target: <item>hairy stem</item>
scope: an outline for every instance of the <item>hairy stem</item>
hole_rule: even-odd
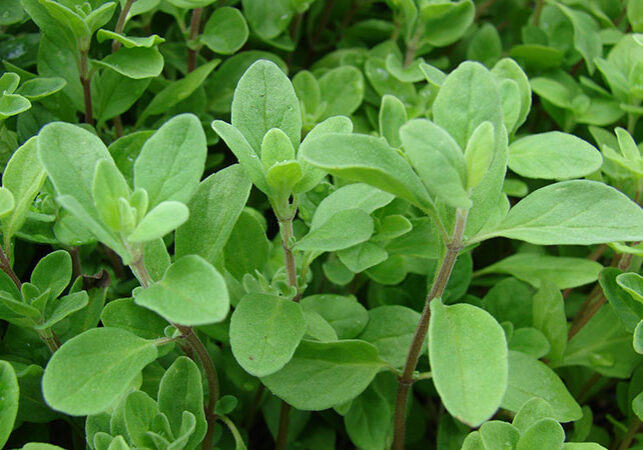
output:
[[[205,411],[206,417],[208,424],[208,429],[202,445],[203,450],[210,450],[212,446],[212,442],[214,435],[214,426],[218,417],[214,412],[215,406],[220,394],[219,380],[216,368],[213,363],[205,346],[191,327],[173,323],[172,324],[175,328],[180,331],[185,341],[198,357],[204,370],[209,389],[208,402]],[[135,275],[143,287],[147,288],[153,281],[146,268],[142,256],[130,265]]]
[[[447,251],[431,289],[427,297],[421,317],[412,340],[402,374],[398,379],[398,386],[394,422],[394,435],[393,450],[404,450],[405,432],[405,419],[408,397],[411,386],[415,380],[413,375],[427,334],[430,320],[430,302],[434,299],[442,296],[452,272],[459,252],[462,248],[462,242],[466,223],[467,211],[458,209],[456,213],[456,221],[451,241],[446,244]]]
[[[189,41],[193,41],[197,39],[199,32],[201,16],[202,12],[202,8],[195,8],[192,13],[190,27]],[[196,69],[197,58],[198,50],[188,48],[187,55],[187,69],[188,73]]]
[[[89,74],[88,57],[88,50],[80,50],[80,79],[83,89],[85,112],[85,122],[90,125],[94,126],[93,112],[91,94],[91,78]]]

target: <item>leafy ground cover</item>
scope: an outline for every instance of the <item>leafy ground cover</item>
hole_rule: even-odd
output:
[[[119,0],[4,0],[0,5],[0,164],[3,168],[0,205],[0,446],[29,449],[349,449],[581,450],[643,448],[643,279],[642,143],[643,135],[643,0],[457,0]]]

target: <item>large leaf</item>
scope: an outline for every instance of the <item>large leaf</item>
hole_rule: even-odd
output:
[[[431,318],[428,335],[430,364],[435,386],[446,408],[450,414],[473,427],[477,427],[492,416],[500,405],[507,386],[508,374],[507,345],[503,329],[490,314],[479,308],[466,304],[444,306],[439,298],[431,303]]]
[[[376,374],[384,365],[383,361],[379,358],[376,347],[363,341],[355,340],[323,343],[303,340],[290,362],[277,372],[262,378],[262,382],[275,394],[297,409],[304,410],[322,410],[351,400],[359,395],[370,383]]]
[[[246,371],[255,376],[265,376],[275,372],[283,367],[292,357],[306,331],[306,325],[301,306],[290,300],[272,295],[260,294],[248,294],[242,298],[231,317],[230,330],[230,342],[233,354],[239,363]]]
[[[643,241],[643,210],[626,196],[615,189],[600,182],[585,180],[572,180],[553,184],[537,190],[526,197],[510,210],[506,217],[495,230],[475,237],[472,241],[479,241],[497,236],[523,240],[537,245],[587,245],[617,241]]]
[[[371,136],[356,134],[328,133],[305,141],[302,145],[300,151],[300,158],[314,166],[322,168],[333,175],[352,180],[366,183],[404,199],[417,206],[424,208],[431,208],[432,202],[419,178],[413,171],[406,160],[382,140]]]
[[[162,125],[156,132],[144,145],[134,165],[134,181],[136,188],[145,188],[149,197],[149,209],[166,200],[176,200],[184,203],[188,202],[196,189],[204,169],[207,151],[205,134],[198,118],[191,114],[183,114],[174,117]]]
[[[157,350],[154,342],[142,339],[124,330],[116,328],[95,328],[77,336],[68,341],[53,355],[46,368],[42,383],[42,387],[45,400],[53,408],[71,415],[85,415],[94,414],[104,411],[127,390],[129,384],[140,371],[157,357]]]
[[[555,131],[530,135],[513,142],[509,147],[509,156],[508,165],[511,170],[522,176],[532,178],[554,179],[558,180],[583,177],[599,169],[602,164],[602,158],[597,149],[585,141],[573,135]]]
[[[188,326],[203,325],[219,322],[225,319],[229,310],[229,297],[223,276],[209,263],[198,255],[188,255],[180,258],[170,266],[160,281],[145,289],[138,291],[135,295],[136,303],[154,311],[169,321]]]
[[[234,94],[231,109],[231,124],[241,132],[255,151],[259,152],[263,138],[266,132],[272,128],[278,128],[285,132],[295,149],[299,146],[302,122],[299,103],[292,85],[288,78],[275,63],[265,60],[260,60],[251,65],[240,79]]]
[[[188,204],[190,211],[190,216],[187,222],[177,229],[175,240],[175,252],[177,258],[191,254],[199,255],[215,266],[218,263],[225,245],[240,214],[249,196],[251,184],[242,167],[238,165],[232,165],[210,176],[200,183],[194,195]]]

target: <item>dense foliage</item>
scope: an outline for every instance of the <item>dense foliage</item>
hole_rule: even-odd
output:
[[[0,270],[0,447],[31,449],[302,449],[579,450],[643,448],[643,277],[643,211],[640,207],[643,175],[643,0],[119,0],[3,0],[0,4],[2,74],[0,78]]]

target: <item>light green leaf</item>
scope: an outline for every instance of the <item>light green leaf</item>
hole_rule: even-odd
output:
[[[37,330],[41,330],[49,328],[64,319],[71,314],[84,308],[88,304],[89,298],[86,291],[79,291],[51,301],[47,306],[49,310],[45,317],[46,320],[42,323],[34,327]]]
[[[517,412],[512,421],[512,424],[522,433],[524,432],[535,423],[545,418],[555,418],[553,407],[547,401],[540,397],[536,396],[525,402]]]
[[[584,258],[562,257],[547,255],[523,253],[508,257],[477,272],[477,276],[492,273],[502,273],[514,276],[529,283],[538,288],[542,285],[542,280],[548,280],[561,289],[576,287],[596,281],[602,268],[601,264]]]
[[[479,241],[494,236],[500,236],[521,240],[540,245],[588,245],[616,241],[643,241],[643,210],[626,196],[615,189],[600,182],[585,180],[573,180],[553,184],[537,190],[527,196],[511,209],[497,229],[486,234],[477,236],[473,241]]]
[[[550,352],[551,346],[547,338],[542,332],[535,328],[529,327],[525,328],[519,328],[513,331],[509,343],[509,349],[521,352],[537,358],[541,358],[545,356]]]
[[[323,343],[303,340],[290,361],[279,371],[261,379],[269,390],[299,410],[322,410],[351,400],[359,395],[367,387],[384,364],[379,358],[376,347],[363,341],[349,340]]]
[[[161,202],[167,200],[176,200],[184,203],[188,202],[197,188],[204,169],[207,150],[205,133],[198,118],[192,114],[181,114],[165,122],[145,143],[134,165],[134,183],[136,188],[145,188],[149,197],[149,207],[152,208]]]
[[[554,418],[561,422],[567,422],[577,420],[582,417],[582,410],[576,401],[571,395],[559,377],[545,364],[532,357],[519,352],[509,351],[509,384],[505,395],[502,401],[502,407],[511,411],[518,411],[525,402],[535,397],[539,397],[547,401],[553,409]]]
[[[54,77],[49,78],[41,77],[27,80],[16,93],[31,101],[40,100],[61,90],[68,84],[64,78]]]
[[[392,424],[391,417],[393,412],[388,400],[373,387],[369,386],[360,396],[353,400],[348,411],[344,416],[344,420],[346,431],[354,445],[362,449],[383,449]]]
[[[475,13],[475,6],[471,0],[462,0],[455,2],[441,2],[423,3],[419,13],[419,19],[423,24],[425,31],[423,38],[433,46],[440,47],[450,44],[461,38],[473,21]]]
[[[94,204],[103,222],[113,231],[131,231],[127,229],[127,218],[121,215],[119,204],[122,202],[121,198],[128,202],[131,190],[124,177],[120,172],[112,160],[105,159],[98,161],[94,175],[92,190],[92,195],[94,200]]]
[[[516,447],[517,450],[522,450],[557,449],[562,449],[565,438],[565,433],[562,427],[556,420],[550,418],[546,418],[540,420],[524,431]]]
[[[159,51],[154,48],[148,47],[133,47],[129,48],[124,46],[115,53],[110,54],[101,60],[92,60],[92,64],[113,70],[118,73],[132,79],[141,79],[159,76],[163,69],[164,62],[163,57]]]
[[[64,250],[58,250],[48,254],[38,262],[31,275],[31,282],[42,292],[50,288],[52,298],[57,298],[64,290],[70,282],[72,274],[72,262],[70,254]]]
[[[509,146],[509,158],[508,165],[510,169],[522,176],[530,178],[555,179],[559,180],[586,176],[599,169],[603,161],[600,152],[594,147],[585,141],[573,135],[556,131],[552,131],[528,136],[517,140]]]
[[[15,207],[15,202],[13,194],[10,190],[3,186],[4,187],[0,187],[0,219],[4,219],[11,214]]]
[[[386,94],[382,97],[379,116],[378,118],[380,135],[386,138],[390,146],[398,148],[402,145],[399,133],[399,130],[403,124],[407,122],[407,115],[404,103],[394,96]]]
[[[306,331],[306,325],[301,306],[290,300],[272,295],[260,294],[248,294],[242,298],[231,317],[230,328],[230,342],[233,354],[240,365],[250,374],[260,377],[269,375],[281,369],[292,357]]]
[[[466,163],[466,190],[474,189],[482,180],[486,174],[493,159],[495,146],[494,139],[494,130],[493,125],[489,122],[482,122],[474,131],[469,140],[465,149],[464,156]]]
[[[317,120],[321,121],[332,116],[341,115],[350,116],[360,105],[364,96],[364,78],[360,70],[352,66],[347,65],[336,68],[325,73],[319,79],[319,84],[321,95],[321,99],[326,105]]]
[[[147,214],[126,239],[130,242],[148,242],[164,236],[187,221],[189,214],[189,208],[182,203],[177,201],[164,201],[160,203]]]
[[[209,49],[216,53],[223,54],[232,54],[238,51],[245,43],[248,38],[249,30],[243,15],[237,8],[223,6],[216,9],[207,21],[199,38]]]
[[[508,375],[507,346],[504,331],[491,315],[479,308],[466,304],[444,306],[439,298],[431,302],[432,315],[428,333],[429,353],[432,375],[437,390],[447,410],[455,417],[475,428],[491,417],[500,405],[507,386]]]
[[[231,124],[240,131],[254,150],[258,153],[265,133],[272,128],[280,128],[290,139],[295,150],[299,146],[302,123],[299,102],[290,81],[277,65],[267,60],[260,60],[251,65],[240,79],[234,94],[231,110]]]
[[[296,242],[294,249],[302,251],[334,251],[344,249],[366,241],[373,235],[374,227],[373,221],[369,214],[360,209],[348,209],[336,213],[321,225],[312,229],[306,235]],[[351,230],[351,233],[346,233],[347,228]]]
[[[151,311],[135,304],[133,298],[127,298],[113,300],[106,304],[100,315],[103,326],[120,328],[128,331],[142,338],[149,339],[155,339],[164,336],[164,330],[167,326],[168,322]]]
[[[520,438],[520,433],[518,429],[509,423],[498,420],[493,420],[484,423],[479,430],[481,439],[485,449],[498,449],[515,448]]]
[[[441,201],[452,207],[468,209],[472,204],[465,189],[466,183],[466,163],[461,148],[446,131],[429,120],[423,119],[415,119],[408,122],[400,128],[400,136],[404,150],[415,170],[420,176],[425,187]]]
[[[630,279],[635,279],[632,275],[638,276],[638,274],[632,273],[623,274],[620,269],[612,267],[606,267],[601,273],[599,277],[599,282],[605,296],[624,327],[629,332],[633,332],[639,322],[643,317],[643,306],[639,298],[635,297],[637,291],[623,288],[623,282],[619,283],[619,279],[622,280],[624,275]]]
[[[180,258],[168,268],[162,280],[145,289],[138,291],[135,295],[136,303],[154,311],[169,321],[188,326],[205,325],[219,322],[225,319],[229,309],[229,297],[223,276],[209,263],[198,255],[188,255]]]
[[[273,128],[266,132],[263,138],[261,146],[261,159],[264,170],[268,171],[273,165],[279,162],[289,161],[295,159],[295,150],[287,135],[280,128]]]
[[[225,269],[233,275],[236,279],[241,280],[245,274],[251,274],[258,270],[261,272],[268,260],[271,245],[265,233],[265,226],[261,221],[262,217],[257,215],[249,210],[243,210],[239,216],[224,247]]]
[[[0,360],[0,445],[3,446],[7,441],[12,431],[17,414],[19,405],[19,387],[15,372],[11,364],[5,360]]]
[[[643,277],[637,273],[633,272],[627,272],[629,273],[624,273],[617,276],[616,280],[619,286],[629,293],[632,297],[640,302],[643,302]]]
[[[352,339],[356,337],[360,334],[367,324],[369,317],[367,310],[357,300],[354,296],[347,296],[328,294],[319,294],[310,296],[303,298],[300,302],[304,310],[314,311],[320,314],[335,330],[339,339]]]
[[[188,204],[190,211],[190,216],[187,222],[177,229],[175,239],[175,251],[177,259],[186,255],[195,254],[201,256],[213,265],[218,265],[223,250],[235,224],[249,196],[251,184],[243,169],[240,165],[233,165],[217,172],[200,183],[196,192]]]
[[[363,243],[338,251],[337,255],[343,264],[355,273],[359,273],[386,260],[389,257],[387,251],[382,247],[376,244],[369,242],[363,242]]]
[[[591,15],[584,11],[570,8],[562,4],[557,3],[556,5],[570,21],[573,27],[574,32],[573,36],[574,42],[574,46],[583,57],[587,66],[589,73],[593,75],[595,68],[595,59],[601,57],[603,52],[602,43],[599,33],[599,26]]]
[[[106,29],[100,29],[96,34],[97,42],[103,42],[106,40],[112,39],[121,43],[124,47],[129,48],[142,47],[147,48],[151,48],[164,42],[165,42],[165,39],[155,34],[144,37],[135,37],[122,35]]]
[[[42,387],[45,400],[53,408],[71,415],[85,415],[94,414],[104,411],[125,392],[131,382],[145,366],[157,358],[157,350],[153,342],[142,339],[124,330],[113,328],[94,328],[69,340],[53,355],[46,368],[43,378]]]
[[[368,135],[328,133],[306,141],[302,145],[300,151],[300,158],[312,165],[321,168],[334,175],[353,181],[363,182],[400,197],[421,208],[432,208],[432,201],[418,177],[404,158],[380,139]]]
[[[565,303],[562,295],[560,291],[555,285],[548,281],[544,281],[541,285],[539,290],[533,295],[533,326],[544,334],[547,338],[551,347],[550,352],[542,356],[546,356],[551,360],[558,360],[562,359],[567,343],[567,318],[565,312]]]

